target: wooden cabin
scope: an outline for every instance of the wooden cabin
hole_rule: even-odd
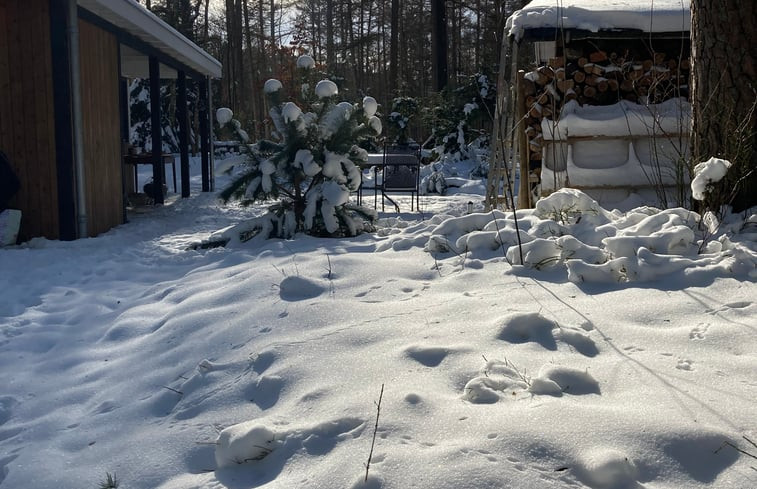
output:
[[[209,81],[222,75],[219,62],[133,0],[1,0],[0,5],[0,150],[6,154],[22,186],[8,206],[22,211],[20,242],[35,237],[68,240],[95,236],[125,222],[125,193],[134,171],[123,166],[124,142],[128,140],[127,78],[150,78],[151,93],[159,93],[159,79],[177,78],[179,122],[183,141],[181,156],[182,196],[189,197],[186,92],[187,81],[196,81],[204,104],[200,114],[203,169],[203,191],[211,188],[211,161]],[[154,162],[161,161],[160,131],[153,133]],[[161,163],[153,165],[155,182],[160,183],[163,177]],[[152,121],[159,120],[160,103],[153,103]]]
[[[499,88],[498,117],[495,121],[495,141],[499,141],[498,156],[492,164],[487,202],[492,208],[502,201],[495,183],[507,166],[505,155],[517,159],[513,165],[520,170],[518,207],[531,207],[537,199],[563,187],[578,188],[604,205],[611,206],[630,198],[640,203],[666,207],[681,205],[687,185],[691,107],[688,101],[689,80],[690,22],[689,2],[677,0],[606,2],[591,0],[567,0],[558,4],[549,0],[534,0],[508,18]]]

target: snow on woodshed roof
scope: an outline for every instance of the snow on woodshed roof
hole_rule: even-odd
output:
[[[575,29],[593,32],[621,30],[636,30],[648,33],[688,32],[690,28],[690,0],[534,0],[507,19],[506,32],[517,39],[521,39],[527,30],[545,28]]]

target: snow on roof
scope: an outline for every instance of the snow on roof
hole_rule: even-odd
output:
[[[638,30],[651,33],[690,31],[690,0],[609,0],[605,1],[589,0],[534,0],[524,8],[515,12],[507,21],[506,28],[508,35],[521,39],[527,29],[552,28],[577,29],[596,32],[603,30]]]
[[[77,0],[79,6],[118,27],[199,73],[215,78],[221,78],[222,72],[220,62],[159,18],[133,0]]]

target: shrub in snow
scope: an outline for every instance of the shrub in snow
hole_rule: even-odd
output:
[[[387,119],[389,131],[389,135],[392,139],[393,143],[399,145],[405,145],[410,143],[409,130],[410,120],[418,114],[419,110],[419,104],[416,98],[408,97],[398,97],[393,99],[391,111]]]
[[[238,200],[244,205],[276,199],[266,215],[222,231],[211,237],[211,241],[228,242],[232,240],[246,241],[254,237],[268,238],[272,237],[291,238],[298,232],[321,236],[353,236],[370,229],[377,216],[375,211],[348,203],[349,195],[358,189],[361,182],[361,170],[359,165],[366,161],[367,153],[356,144],[363,139],[374,138],[379,134],[367,115],[373,108],[369,99],[367,111],[362,105],[336,101],[337,85],[327,79],[316,84],[315,95],[308,89],[301,108],[296,102],[281,100],[281,84],[275,80],[268,80],[265,89],[278,140],[262,140],[252,146],[247,164],[220,196],[225,200]],[[304,81],[313,71],[302,68]]]
[[[429,100],[424,111],[424,125],[431,127],[436,147],[436,152],[454,160],[461,160],[468,159],[474,156],[470,151],[472,143],[485,141],[488,146],[488,132],[474,128],[482,121],[491,121],[496,101],[496,86],[492,84],[488,75],[483,73],[476,73],[463,81],[459,87],[451,91],[444,91],[438,96]]]

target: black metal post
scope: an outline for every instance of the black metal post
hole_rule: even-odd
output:
[[[208,192],[211,190],[210,179],[209,145],[210,140],[209,135],[209,94],[207,77],[199,80],[199,98],[198,102],[199,106],[200,140],[201,156],[202,186],[202,192]]]
[[[190,196],[190,185],[188,144],[189,140],[188,135],[188,127],[187,92],[186,73],[179,70],[177,84],[178,91],[177,98],[177,115],[179,126],[180,165],[181,181],[181,195],[184,199]]]
[[[150,90],[151,127],[152,143],[153,181],[153,196],[155,204],[164,204],[164,198],[163,189],[164,183],[163,174],[164,170],[162,158],[162,138],[161,115],[160,76],[159,60],[155,57],[150,55],[149,62]]]
[[[70,68],[70,53],[65,21],[61,23],[60,19],[66,19],[68,14],[65,2],[50,0],[50,34],[52,58],[53,96],[53,105],[55,124],[55,139],[57,190],[58,196],[58,216],[59,222],[58,237],[62,240],[75,240],[77,236],[76,205],[75,184],[74,177],[75,171],[73,142],[74,138],[72,118]],[[54,238],[53,234],[46,237]]]

